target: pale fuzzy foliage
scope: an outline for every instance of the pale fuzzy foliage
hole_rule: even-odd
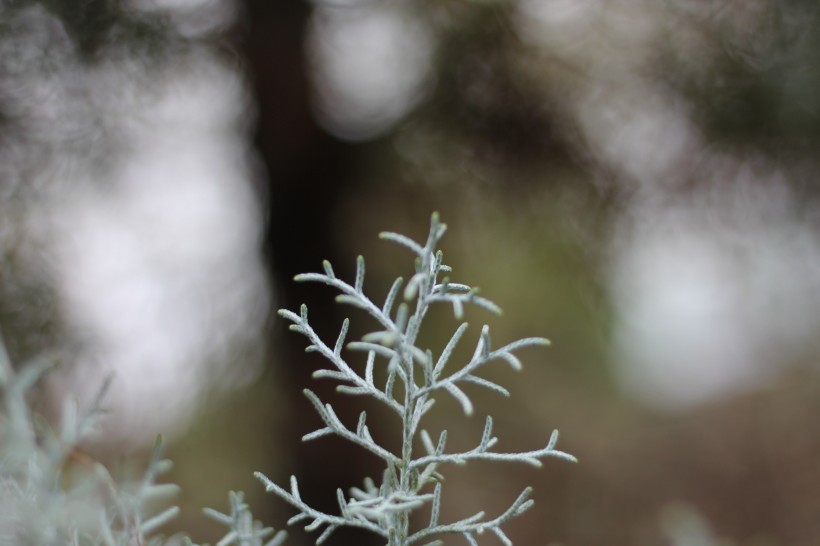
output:
[[[156,483],[156,479],[171,468],[171,463],[162,457],[164,441],[158,437],[145,472],[136,480],[115,480],[105,466],[88,457],[78,475],[74,472],[67,476],[64,471],[78,444],[95,426],[102,413],[101,405],[107,383],[87,413],[81,414],[73,400],[66,403],[61,428],[55,431],[30,410],[25,395],[54,363],[53,359],[43,358],[20,367],[19,373],[15,371],[0,338],[0,487],[0,543],[4,546],[195,546],[183,534],[167,538],[156,532],[180,512],[175,505],[157,511],[151,507],[168,503],[167,499],[177,493],[178,486],[167,483]],[[240,493],[230,493],[231,513],[226,515],[207,508],[205,514],[228,527],[226,535],[218,542],[218,546],[280,546],[286,536],[284,532],[274,533],[272,528],[264,528],[254,519]]]
[[[361,488],[351,488],[348,498],[338,489],[339,515],[325,514],[302,501],[295,477],[286,491],[260,473],[255,473],[268,489],[299,509],[289,523],[308,520],[306,530],[322,530],[315,543],[321,544],[340,526],[364,528],[383,537],[389,546],[442,544],[439,534],[458,533],[472,546],[477,546],[476,536],[488,531],[508,546],[513,544],[500,527],[532,506],[528,486],[501,515],[487,518],[483,512],[453,523],[439,522],[442,486],[439,466],[445,463],[463,464],[475,460],[524,462],[538,467],[545,456],[574,461],[572,456],[554,448],[559,434],[553,432],[544,448],[512,453],[494,451],[493,420],[488,415],[481,439],[473,449],[461,452],[446,452],[447,431],[443,429],[435,443],[421,423],[440,393],[454,397],[468,416],[475,408],[464,387],[472,383],[509,397],[507,389],[479,375],[485,365],[498,359],[519,370],[522,364],[514,352],[522,347],[549,344],[544,338],[525,338],[493,350],[487,325],[483,327],[471,359],[457,368],[444,371],[469,325],[461,323],[438,358],[415,344],[427,313],[434,302],[450,304],[457,319],[462,318],[465,304],[476,304],[496,313],[501,310],[470,287],[438,276],[450,271],[436,247],[446,228],[434,214],[428,238],[424,246],[396,233],[383,233],[381,237],[409,248],[416,256],[415,273],[405,285],[401,277],[394,282],[384,303],[379,307],[363,293],[365,261],[359,256],[354,284],[337,279],[329,262],[324,262],[324,272],[299,275],[296,280],[321,282],[339,289],[337,301],[363,309],[380,324],[380,329],[346,345],[349,350],[367,353],[365,369],[358,371],[342,356],[349,325],[346,319],[332,348],[319,338],[309,323],[305,305],[298,314],[283,309],[280,314],[293,323],[290,328],[309,338],[308,351],[318,351],[332,366],[316,371],[313,377],[337,380],[339,392],[372,397],[401,418],[402,452],[394,453],[373,440],[363,411],[355,427],[348,428],[331,407],[307,389],[305,393],[324,422],[323,427],[304,436],[305,441],[334,433],[380,457],[386,465],[380,483],[367,478]],[[25,396],[53,363],[53,359],[43,358],[14,369],[0,339],[0,544],[15,546],[194,546],[187,537],[180,535],[167,538],[156,532],[179,513],[174,505],[158,511],[151,508],[165,503],[178,487],[156,481],[172,464],[162,457],[163,443],[159,437],[142,478],[129,481],[116,481],[104,466],[89,459],[81,476],[63,477],[64,467],[80,441],[97,425],[106,384],[89,410],[82,414],[74,401],[66,403],[61,429],[53,431],[31,411]],[[230,513],[205,508],[205,515],[229,528],[215,546],[281,546],[286,534],[261,525],[252,515],[241,493],[230,493]],[[425,526],[411,532],[410,521],[418,507],[430,505],[430,517]],[[414,454],[414,443],[424,446],[424,454]],[[376,373],[376,366],[384,366],[386,374]],[[376,376],[387,378],[377,384]]]
[[[493,350],[487,325],[483,327],[472,357],[466,364],[445,373],[445,367],[468,325],[462,322],[439,357],[415,345],[423,322],[432,304],[439,302],[450,304],[457,320],[462,318],[465,304],[475,304],[499,313],[497,305],[477,295],[477,290],[438,276],[451,271],[437,246],[447,227],[433,214],[428,240],[423,245],[397,233],[381,233],[381,238],[403,245],[416,255],[415,273],[405,285],[400,277],[393,284],[383,305],[377,305],[364,293],[365,261],[360,255],[353,285],[337,278],[330,263],[324,261],[324,272],[298,275],[295,280],[325,283],[339,290],[337,302],[360,308],[377,321],[381,328],[345,345],[350,320],[346,319],[333,346],[322,341],[309,323],[307,306],[302,306],[299,314],[283,309],[279,313],[293,324],[289,328],[309,338],[308,351],[320,353],[332,366],[314,372],[314,377],[339,381],[338,392],[368,396],[380,402],[387,412],[395,412],[401,420],[402,451],[395,454],[375,441],[366,425],[367,413],[362,412],[355,428],[341,422],[330,403],[325,403],[309,390],[304,391],[325,425],[303,437],[307,441],[331,434],[340,436],[381,458],[386,466],[379,486],[369,478],[362,488],[353,488],[347,498],[340,488],[337,493],[339,515],[328,514],[312,508],[301,498],[296,477],[292,477],[289,489],[282,488],[260,473],[255,473],[266,487],[299,510],[289,523],[307,521],[306,530],[322,530],[315,542],[320,545],[340,526],[363,528],[382,536],[389,546],[407,546],[418,543],[441,544],[437,536],[447,533],[461,534],[471,546],[477,545],[475,536],[489,531],[508,546],[513,544],[500,527],[510,519],[521,514],[533,504],[528,486],[500,516],[487,518],[483,512],[453,523],[439,523],[442,486],[438,467],[445,463],[463,464],[472,460],[511,461],[541,466],[541,458],[555,457],[574,462],[576,458],[554,448],[559,434],[554,430],[544,448],[524,452],[510,453],[494,451],[493,420],[488,415],[480,443],[467,452],[446,452],[447,430],[441,432],[436,443],[420,424],[440,393],[449,395],[458,401],[466,415],[473,414],[474,406],[463,386],[473,383],[509,397],[505,388],[477,374],[491,361],[500,360],[519,370],[522,364],[513,352],[525,346],[549,344],[544,338],[525,338]],[[426,527],[411,532],[410,521],[414,511],[429,503],[431,515]],[[357,369],[342,354],[343,348],[368,354],[363,370]],[[376,365],[386,368],[386,381],[376,384]],[[413,454],[417,437],[425,448],[424,454]],[[401,292],[403,302],[395,306]]]

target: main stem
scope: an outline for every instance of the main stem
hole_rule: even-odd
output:
[[[412,356],[403,354],[401,357],[407,373],[407,385],[405,385],[404,408],[402,419],[402,447],[401,462],[399,470],[399,494],[403,496],[413,494],[411,475],[413,471],[411,467],[412,455],[413,433],[411,428],[413,413],[413,400],[415,393]],[[410,508],[397,512],[393,524],[396,531],[395,535],[396,542],[395,546],[406,546],[409,533],[409,526]]]
[[[402,496],[415,494],[418,487],[413,474],[417,475],[417,471],[411,467],[413,443],[415,432],[413,421],[415,407],[421,401],[417,399],[417,388],[414,378],[414,365],[412,353],[408,351],[400,351],[401,364],[405,370],[407,380],[405,386],[402,420],[402,445],[401,464],[399,470],[399,492]],[[414,331],[409,335],[405,331],[404,347],[414,346],[421,323],[426,313],[429,304],[427,298],[432,292],[436,280],[428,274],[418,295],[415,313],[408,322],[406,329],[410,331],[410,325],[415,324]],[[398,512],[393,519],[392,524],[396,532],[390,536],[395,538],[395,546],[406,546],[409,535],[409,522],[411,509],[406,509]],[[429,250],[421,265],[424,271],[430,272],[432,254]],[[390,542],[387,546],[394,546]]]

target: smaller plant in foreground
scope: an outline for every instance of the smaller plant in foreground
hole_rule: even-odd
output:
[[[231,514],[224,514],[210,508],[204,508],[205,515],[229,527],[230,531],[218,542],[216,546],[228,546],[233,545],[244,546],[280,546],[286,538],[286,533],[282,531],[274,533],[274,528],[264,527],[254,519],[247,504],[243,500],[244,495],[240,492],[230,492],[229,497],[231,508]]]
[[[372,397],[400,421],[401,450],[396,454],[376,442],[367,428],[367,414],[363,411],[354,427],[347,426],[337,416],[332,406],[322,401],[310,389],[304,391],[324,423],[323,427],[302,437],[305,441],[329,435],[339,436],[378,456],[386,465],[380,483],[368,478],[362,488],[352,488],[347,498],[341,489],[337,490],[339,515],[328,514],[311,507],[301,499],[297,479],[292,476],[289,489],[282,488],[261,473],[255,473],[267,488],[299,510],[288,524],[305,521],[307,531],[322,530],[315,542],[321,545],[339,526],[362,528],[384,537],[388,546],[407,546],[421,542],[429,546],[443,543],[439,536],[448,533],[461,534],[471,546],[477,546],[476,536],[489,530],[508,546],[512,544],[501,526],[531,507],[531,488],[527,486],[509,507],[497,517],[486,517],[483,511],[450,524],[439,521],[442,491],[440,465],[447,463],[463,464],[475,460],[521,462],[540,467],[542,458],[553,457],[575,462],[574,457],[555,448],[559,433],[554,431],[543,449],[511,453],[494,451],[493,419],[487,416],[482,437],[471,451],[447,452],[447,430],[442,430],[435,442],[421,423],[439,395],[446,394],[457,400],[466,416],[474,413],[474,405],[463,387],[475,384],[509,397],[509,390],[479,375],[485,365],[500,359],[518,371],[523,366],[514,352],[523,347],[548,345],[545,338],[525,338],[493,350],[488,326],[483,326],[471,359],[460,367],[447,367],[455,348],[469,327],[466,322],[459,325],[438,358],[430,351],[417,346],[417,339],[429,309],[436,303],[451,304],[456,319],[462,319],[465,304],[475,304],[499,314],[498,306],[477,294],[476,289],[438,276],[451,271],[437,246],[446,229],[434,213],[427,242],[423,245],[397,233],[381,233],[381,238],[403,245],[415,255],[415,273],[405,285],[401,277],[395,280],[383,304],[378,306],[364,293],[365,261],[360,255],[353,285],[337,278],[329,262],[324,261],[324,273],[299,274],[295,280],[325,283],[340,291],[336,301],[362,309],[378,322],[379,329],[345,346],[350,320],[345,320],[334,344],[326,344],[310,326],[307,307],[303,305],[299,313],[281,309],[279,314],[291,322],[290,329],[308,337],[307,351],[319,352],[330,364],[330,368],[317,370],[312,376],[339,381],[338,392]],[[343,348],[366,354],[364,366],[355,368],[342,353]],[[411,519],[423,505],[431,506],[426,525],[411,524]],[[417,442],[423,447],[423,452],[417,453]]]
[[[38,416],[32,413],[25,395],[54,364],[53,360],[42,358],[23,365],[15,372],[0,337],[0,546],[195,546],[186,536],[178,535],[167,538],[157,532],[180,512],[174,505],[158,510],[153,506],[165,504],[179,490],[175,484],[157,483],[158,477],[170,470],[171,462],[163,458],[164,442],[158,437],[145,472],[138,479],[116,480],[104,465],[83,454],[78,445],[96,426],[103,411],[101,405],[107,384],[102,389],[88,411],[81,413],[75,401],[66,403],[60,430],[53,430]],[[229,528],[217,546],[280,546],[285,538],[283,530],[275,534],[271,528],[263,528],[252,516],[240,492],[229,495],[231,514],[223,514],[208,508],[204,513]],[[67,473],[73,460],[79,467]]]

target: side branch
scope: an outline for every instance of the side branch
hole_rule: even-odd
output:
[[[336,298],[338,302],[351,304],[364,310],[378,321],[387,329],[393,331],[398,331],[395,323],[391,320],[389,316],[385,313],[362,292],[354,287],[338,278],[318,273],[304,273],[296,276],[295,280],[301,282],[320,282],[338,289],[342,293]]]
[[[527,487],[504,513],[490,520],[480,521],[484,514],[480,512],[470,517],[454,523],[439,525],[432,525],[411,535],[408,540],[408,545],[419,541],[433,535],[447,533],[459,533],[465,536],[471,544],[476,544],[471,534],[480,534],[490,529],[495,534],[506,544],[513,544],[502,530],[500,526],[514,517],[519,516],[533,505],[533,501],[528,499],[532,491],[532,487]]]
[[[467,395],[455,384],[461,381],[471,382],[493,390],[505,396],[510,395],[506,388],[473,374],[480,368],[492,360],[503,360],[516,370],[520,370],[522,366],[520,360],[514,355],[512,351],[528,346],[544,346],[550,344],[549,340],[542,338],[526,338],[514,342],[495,350],[490,349],[489,327],[484,325],[473,356],[469,362],[459,370],[442,379],[438,379],[438,375],[441,371],[443,366],[462,334],[464,326],[462,325],[456,332],[444,352],[440,361],[433,370],[432,379],[427,385],[417,390],[414,394],[417,398],[438,390],[445,390],[460,402],[466,415],[472,414],[472,406]]]
[[[412,461],[410,467],[417,468],[432,464],[437,465],[443,463],[463,464],[472,460],[485,460],[515,462],[526,463],[538,467],[542,466],[540,459],[550,457],[558,458],[572,462],[578,462],[574,456],[554,448],[559,435],[557,430],[553,432],[546,446],[542,449],[523,452],[501,453],[489,451],[498,439],[490,436],[492,421],[488,417],[488,422],[480,444],[472,450],[463,453],[447,454],[435,452]]]
[[[306,504],[300,497],[296,477],[291,476],[291,491],[289,492],[277,485],[261,472],[254,472],[255,477],[263,483],[267,492],[273,492],[301,512],[288,521],[288,525],[311,518],[313,520],[304,528],[310,532],[323,526],[327,526],[323,532],[316,541],[317,545],[321,544],[336,529],[342,526],[363,528],[387,538],[389,534],[375,523],[362,519],[353,519],[330,515],[315,509]]]
[[[331,377],[343,381],[348,381],[354,384],[358,392],[372,396],[382,402],[402,416],[404,410],[402,405],[379,389],[370,381],[356,373],[339,354],[339,342],[336,348],[332,349],[320,338],[306,320],[306,313],[303,305],[303,312],[302,317],[288,310],[280,310],[279,315],[293,322],[292,329],[306,336],[311,343],[306,350],[312,350],[318,352],[335,366],[342,375],[335,375],[322,370],[313,373],[314,377]],[[345,325],[343,332],[347,329]]]
[[[347,440],[364,448],[382,459],[389,464],[400,464],[402,459],[375,443],[361,420],[358,434],[351,431],[341,422],[329,404],[322,404],[321,400],[311,391],[305,388],[304,392],[316,409],[326,426],[304,436],[302,440],[309,440],[330,434],[335,434]]]

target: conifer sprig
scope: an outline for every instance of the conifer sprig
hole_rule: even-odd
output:
[[[225,514],[210,508],[205,508],[203,511],[206,516],[230,528],[229,532],[218,541],[215,546],[281,546],[287,535],[285,531],[274,532],[273,528],[264,526],[254,519],[248,505],[244,501],[244,495],[240,492],[229,492],[229,500],[231,507],[230,514]]]
[[[471,546],[478,544],[474,536],[490,530],[506,546],[513,544],[500,527],[532,506],[531,488],[526,488],[505,512],[487,519],[482,511],[458,522],[439,524],[442,488],[438,468],[443,463],[463,464],[473,460],[520,462],[538,466],[548,456],[575,462],[575,457],[555,448],[559,433],[555,430],[544,448],[525,452],[499,452],[491,450],[498,441],[492,434],[493,420],[488,415],[480,443],[470,451],[446,453],[447,431],[442,431],[436,444],[420,424],[440,393],[449,393],[469,416],[475,408],[464,387],[472,383],[509,397],[509,390],[477,374],[491,361],[502,360],[518,371],[523,366],[514,352],[526,346],[542,346],[550,343],[545,338],[525,338],[492,350],[488,325],[483,327],[470,361],[446,374],[445,368],[469,324],[461,323],[438,358],[416,344],[425,317],[434,302],[451,304],[455,318],[461,320],[466,304],[474,304],[499,314],[501,309],[470,286],[438,277],[453,270],[443,263],[443,253],[436,248],[447,228],[434,213],[424,246],[401,234],[386,232],[379,237],[403,245],[416,255],[415,272],[405,286],[401,277],[394,281],[383,304],[379,306],[364,293],[365,259],[359,255],[353,285],[337,277],[329,261],[323,263],[324,273],[297,274],[295,281],[322,282],[340,291],[335,301],[365,310],[382,328],[345,345],[350,322],[346,318],[333,347],[321,340],[309,323],[307,306],[302,305],[299,314],[283,309],[278,313],[292,323],[290,329],[308,337],[307,351],[319,352],[332,366],[315,371],[313,377],[338,381],[337,391],[348,394],[370,396],[401,417],[402,450],[396,454],[375,441],[366,425],[367,413],[362,412],[355,428],[343,424],[329,403],[324,403],[311,390],[304,390],[325,426],[302,437],[305,441],[335,434],[382,458],[386,467],[379,487],[372,478],[365,481],[364,488],[352,488],[348,498],[338,489],[339,516],[317,511],[302,500],[296,478],[292,477],[289,491],[279,486],[261,473],[255,473],[269,492],[275,493],[299,511],[288,523],[308,520],[307,531],[322,530],[315,543],[322,544],[337,528],[345,526],[366,529],[386,538],[388,546],[407,546],[432,538],[428,545],[442,543],[435,536],[448,533],[461,534]],[[428,526],[411,533],[410,516],[415,510],[429,503],[432,509]],[[364,351],[367,355],[363,371],[351,365],[342,353],[344,347],[351,351]],[[383,384],[375,382],[374,367],[384,365],[387,373]],[[418,438],[427,454],[415,457],[413,450]],[[403,301],[396,306],[401,293]]]
[[[100,416],[105,413],[102,406],[110,381],[105,382],[87,411],[81,412],[76,401],[70,400],[65,404],[59,428],[53,430],[44,419],[32,412],[26,399],[28,392],[55,363],[54,356],[46,355],[23,365],[17,370],[13,367],[0,336],[0,544],[33,544],[50,546],[196,546],[184,535],[164,536],[159,532],[181,512],[174,505],[156,511],[156,505],[167,505],[180,488],[173,483],[156,483],[160,477],[171,469],[171,462],[163,457],[165,441],[158,435],[145,471],[137,480],[116,480],[106,467],[78,449],[78,445],[97,426]],[[229,530],[215,546],[281,546],[287,534],[263,526],[254,519],[241,493],[230,493],[230,515],[205,508],[206,515],[227,526]],[[81,467],[68,478],[63,475],[74,457]]]

